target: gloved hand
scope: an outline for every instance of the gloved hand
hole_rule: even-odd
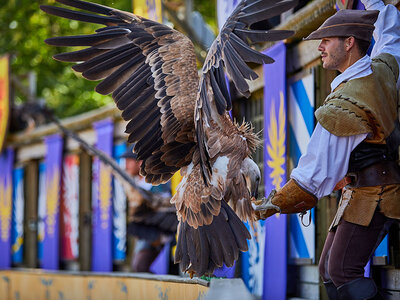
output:
[[[255,210],[255,214],[256,220],[264,220],[269,217],[275,214],[276,213],[281,211],[280,208],[272,203],[272,200],[276,193],[276,189],[272,190],[267,198],[263,198],[259,200],[253,201],[253,207]]]
[[[303,212],[315,206],[317,202],[317,198],[315,196],[301,188],[294,179],[290,179],[278,192],[272,191],[268,197],[257,201],[253,201],[255,211],[256,219],[265,219],[269,217],[278,212],[287,214],[292,213],[298,213]]]

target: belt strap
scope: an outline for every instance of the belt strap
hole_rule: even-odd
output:
[[[397,161],[381,161],[356,172],[347,174],[347,177],[350,177],[351,179],[350,187],[357,187],[380,186],[394,184],[400,184],[400,168]]]
[[[346,186],[352,182],[352,178],[348,176],[345,177],[337,183],[335,187],[334,186],[334,191],[340,190],[344,188]]]

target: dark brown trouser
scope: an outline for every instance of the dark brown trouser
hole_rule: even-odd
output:
[[[376,210],[369,226],[363,226],[347,222],[342,219],[335,231],[330,231],[326,239],[319,263],[319,272],[324,282],[332,281],[336,287],[338,287],[353,280],[364,277],[364,268],[368,262],[371,256],[386,234],[390,225],[394,220],[386,217],[381,213]]]

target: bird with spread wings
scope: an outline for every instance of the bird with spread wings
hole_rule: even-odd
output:
[[[104,95],[112,93],[112,97],[127,123],[128,142],[135,143],[134,151],[142,162],[141,173],[147,181],[156,185],[168,181],[179,169],[183,177],[177,192],[170,201],[175,205],[179,222],[175,262],[180,264],[181,270],[199,276],[212,273],[214,269],[223,265],[232,266],[241,251],[248,251],[247,241],[251,236],[242,221],[254,221],[254,211],[250,201],[256,199],[261,170],[250,157],[260,141],[250,124],[233,122],[228,113],[232,106],[225,79],[225,72],[241,95],[250,97],[249,85],[246,80],[253,80],[258,76],[246,63],[273,63],[273,59],[250,47],[256,43],[286,39],[292,35],[293,31],[252,29],[252,24],[269,19],[295,6],[297,0],[242,0],[228,19],[210,48],[199,76],[197,68],[194,47],[189,38],[172,28],[134,14],[93,3],[77,0],[55,0],[60,3],[80,10],[44,5],[40,8],[49,14],[69,19],[104,25],[93,34],[48,38],[45,43],[55,46],[87,46],[83,49],[54,55],[55,60],[78,63],[71,67],[89,80],[102,80],[96,87],[97,92]]]

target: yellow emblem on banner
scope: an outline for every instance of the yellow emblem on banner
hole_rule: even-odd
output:
[[[2,151],[6,134],[7,127],[8,123],[9,113],[9,58],[7,54],[6,56],[0,57],[0,152]]]
[[[9,238],[11,218],[12,200],[12,189],[11,184],[4,186],[2,181],[1,183],[0,181],[0,216],[1,232],[1,236],[0,234],[1,240],[2,240],[6,242]]]
[[[132,0],[133,6],[133,10],[134,14],[141,16],[148,19],[162,23],[162,4],[161,0]]]
[[[277,190],[281,188],[283,179],[281,178],[285,173],[284,165],[285,161],[285,136],[286,138],[285,128],[286,118],[284,108],[284,97],[282,92],[280,92],[280,103],[278,119],[276,118],[274,100],[271,104],[270,117],[270,123],[268,129],[269,144],[267,146],[267,150],[270,158],[267,162],[268,166],[273,170],[269,175],[272,180],[272,183]]]
[[[47,211],[47,218],[46,222],[47,224],[47,228],[46,232],[49,236],[53,236],[55,232],[56,218],[58,214],[59,207],[58,206],[59,188],[60,176],[58,168],[54,168],[52,174],[52,178],[47,179],[47,189],[46,187],[47,195],[46,203]]]
[[[108,228],[108,222],[110,217],[109,215],[109,211],[111,204],[111,181],[112,179],[110,171],[105,167],[103,163],[100,163],[99,192],[99,198],[101,217],[101,227],[104,229]]]

